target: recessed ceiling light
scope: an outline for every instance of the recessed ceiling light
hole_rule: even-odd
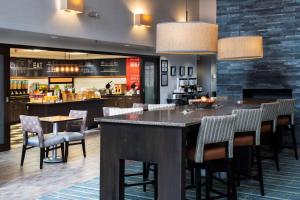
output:
[[[54,35],[49,37],[52,39],[58,39],[59,37]]]
[[[25,49],[22,51],[33,52],[41,52],[45,50],[35,49]]]
[[[71,52],[68,54],[73,55],[84,55],[88,53],[76,52]]]
[[[128,44],[123,45],[126,47],[127,47],[131,46]]]

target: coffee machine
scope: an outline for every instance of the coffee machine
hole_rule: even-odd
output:
[[[173,92],[176,93],[193,93],[197,92],[197,78],[178,78],[177,81],[177,87],[175,91]]]

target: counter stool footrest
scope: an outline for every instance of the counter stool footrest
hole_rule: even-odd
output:
[[[146,181],[137,183],[132,183],[128,184],[130,183],[125,183],[124,186],[126,187],[130,187],[144,185],[153,184],[156,182],[153,180],[148,180],[150,181]]]
[[[138,176],[143,175],[143,173],[141,172],[137,173],[126,174],[124,175],[125,177]]]

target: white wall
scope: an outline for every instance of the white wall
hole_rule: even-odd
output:
[[[160,22],[171,21],[178,21],[184,19],[185,13],[185,2],[181,0],[90,0],[85,0],[85,7],[86,13],[82,15],[77,15],[58,10],[59,0],[9,0],[1,2],[0,11],[0,29],[9,29],[51,35],[57,35],[63,37],[76,38],[79,40],[88,39],[86,40],[100,41],[100,46],[109,43],[127,44],[138,45],[148,47],[154,47],[155,41],[156,24]],[[152,28],[138,27],[133,26],[133,12],[143,12],[152,15],[154,21]],[[190,0],[189,4],[190,16],[191,19],[197,19],[199,15],[199,0]],[[100,13],[100,18],[98,19],[88,17],[87,12],[93,9]],[[14,42],[10,35],[2,34],[0,30],[0,42],[4,41],[7,42],[6,37],[10,38]],[[40,45],[35,41],[27,44],[31,45]]]
[[[216,83],[217,79],[213,77],[216,73],[216,57],[214,56],[199,56],[197,65],[198,69],[198,84],[202,86],[204,91],[210,92],[215,91],[216,91]],[[217,4],[216,0],[200,0],[199,5],[199,17],[200,21],[206,22],[209,23],[216,23],[217,11]]]
[[[168,95],[172,93],[177,86],[177,78],[187,78],[187,68],[188,66],[192,66],[193,68],[193,76],[189,78],[196,78],[197,76],[197,63],[196,56],[190,55],[168,55],[166,56],[162,56],[161,59],[164,60],[168,60],[168,68],[169,66],[168,73],[168,86],[166,87],[160,87],[160,103],[166,103],[167,101]],[[179,66],[185,66],[186,68],[186,75],[182,77],[179,76]],[[170,76],[170,67],[172,66],[176,66],[177,68],[177,75],[175,76]]]
[[[216,0],[200,0],[199,7],[199,19],[204,22],[216,23],[217,13],[217,4]]]
[[[194,66],[194,77],[198,77],[198,83],[204,86],[203,89],[209,92],[211,91],[215,91],[216,87],[216,79],[212,79],[212,74],[215,73],[216,68],[215,67],[215,58],[210,56],[201,56],[201,64],[197,63],[197,56],[179,55],[170,55],[160,58],[162,59],[166,58],[169,62],[169,72],[170,70],[170,66],[174,65],[179,66],[183,65],[184,66]],[[199,14],[196,20],[211,23],[216,23],[216,11],[217,9],[216,4],[216,0],[199,0]],[[180,76],[174,77],[169,76],[169,83],[168,87],[160,87],[161,103],[165,103],[169,93],[170,95],[176,87],[177,79]],[[197,71],[202,74],[197,76]]]

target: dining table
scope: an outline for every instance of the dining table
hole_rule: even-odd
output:
[[[234,109],[244,109],[259,108],[261,103],[270,102],[270,100],[261,100],[263,101],[253,100],[249,101],[243,100],[226,100],[222,101],[218,101],[212,106],[208,108],[203,108],[193,105],[179,106],[172,110],[150,111],[145,111],[142,113],[134,113],[107,117],[95,118],[96,122],[100,123],[101,127],[100,156],[100,200],[124,200],[124,174],[125,160],[129,160],[156,163],[158,167],[158,200],[185,200],[186,172],[186,158],[185,154],[186,148],[186,141],[188,134],[199,130],[202,118],[208,116],[214,116],[227,115],[231,114]]]
[[[47,117],[41,117],[40,120],[41,122],[46,123],[51,123],[53,127],[52,133],[55,135],[58,135],[58,127],[59,123],[69,122],[72,121],[81,120],[81,118],[75,118],[68,116],[51,116]],[[57,149],[55,148],[53,148],[52,152],[51,150],[51,155],[47,158],[44,159],[44,162],[49,163],[56,163],[63,162],[62,158],[57,155]],[[55,145],[54,147],[56,147]]]

